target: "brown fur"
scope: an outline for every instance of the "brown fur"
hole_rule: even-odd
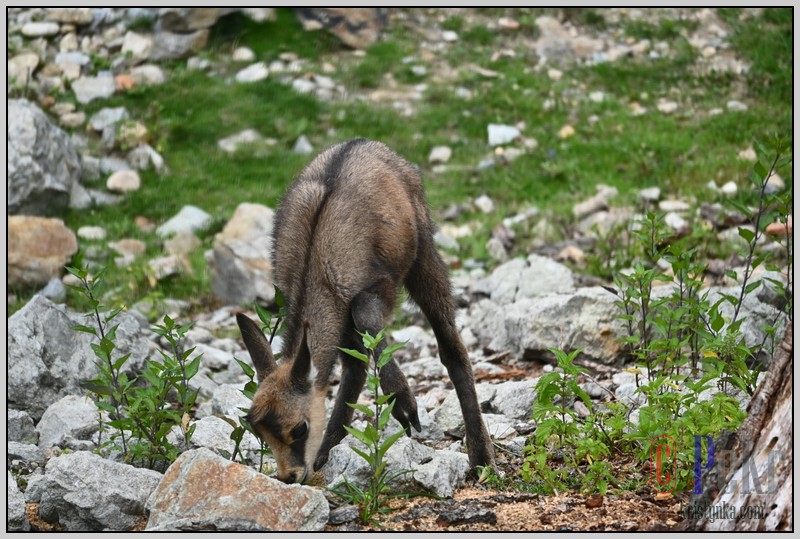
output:
[[[433,229],[420,176],[415,167],[379,142],[356,139],[328,148],[304,169],[284,196],[277,211],[273,242],[274,280],[285,296],[287,311],[283,361],[277,367],[263,335],[242,319],[238,320],[261,381],[248,417],[271,447],[279,464],[279,478],[295,482],[311,475],[313,457],[300,464],[298,446],[291,456],[289,431],[307,420],[310,431],[304,453],[313,454],[323,427],[318,411],[328,389],[340,347],[363,348],[356,331],[378,333],[395,304],[398,287],[403,283],[429,319],[439,343],[440,356],[454,383],[466,419],[468,448],[471,465],[494,465],[493,447],[480,414],[470,362],[456,330],[447,270],[432,241]],[[327,460],[328,451],[342,439],[353,414],[346,402],[356,402],[365,381],[364,364],[342,355],[342,379],[337,400],[316,459],[317,468]],[[420,428],[414,397],[394,360],[381,371],[382,390],[395,393],[396,403],[392,413],[407,430]],[[312,363],[317,372],[311,383]]]

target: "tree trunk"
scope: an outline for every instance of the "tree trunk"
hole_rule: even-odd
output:
[[[721,438],[715,446],[715,464],[703,473],[702,494],[693,495],[684,528],[690,530],[715,531],[793,531],[793,469],[792,358],[793,345],[791,324],[787,324],[782,344],[775,352],[764,379],[757,389],[748,406],[748,416],[737,431]]]

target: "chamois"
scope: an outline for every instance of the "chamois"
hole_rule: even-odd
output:
[[[355,139],[329,147],[306,166],[283,196],[276,214],[273,235],[274,281],[284,295],[286,312],[282,362],[276,363],[267,340],[256,323],[241,313],[236,318],[256,370],[259,386],[246,419],[271,448],[278,464],[278,478],[286,482],[304,482],[327,461],[329,450],[343,439],[354,412],[346,403],[356,403],[367,376],[362,362],[339,352],[338,347],[364,349],[357,331],[375,335],[382,329],[395,304],[399,288],[402,284],[427,318],[436,336],[440,357],[454,385],[465,420],[467,449],[471,466],[494,466],[494,452],[478,403],[470,361],[456,328],[448,271],[433,242],[434,230],[418,169],[380,142]],[[416,401],[398,364],[393,359],[380,372],[382,391],[395,394],[394,416],[410,435],[410,427],[420,430]],[[337,357],[342,361],[341,382],[331,416],[325,428],[325,401]],[[382,343],[376,355],[386,346]]]

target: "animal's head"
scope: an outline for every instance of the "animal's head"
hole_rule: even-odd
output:
[[[320,446],[325,425],[325,401],[326,391],[317,390],[313,381],[311,357],[307,342],[308,328],[304,328],[302,343],[295,358],[284,357],[280,364],[276,363],[268,341],[257,324],[245,315],[239,313],[236,318],[245,344],[251,356],[257,375],[259,386],[246,419],[261,439],[268,444],[277,462],[279,479],[287,483],[304,482],[314,473],[314,463]]]

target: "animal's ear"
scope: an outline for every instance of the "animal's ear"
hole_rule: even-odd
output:
[[[301,386],[308,381],[311,368],[311,353],[308,345],[309,323],[305,322],[303,330],[303,335],[300,347],[294,360],[292,367],[291,376],[296,385]]]
[[[242,313],[237,313],[236,318],[242,337],[256,369],[258,382],[263,381],[277,366],[268,341],[258,325],[247,316]]]

